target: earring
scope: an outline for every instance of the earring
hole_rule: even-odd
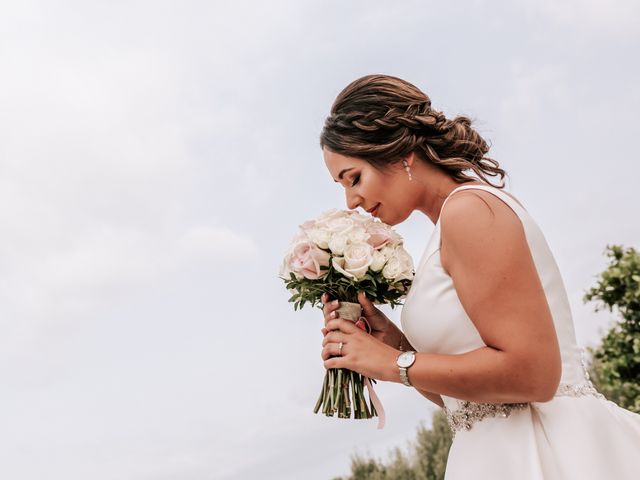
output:
[[[403,160],[403,164],[406,171],[409,177],[409,181],[413,180],[412,179],[412,176],[410,168],[407,161],[405,160]]]

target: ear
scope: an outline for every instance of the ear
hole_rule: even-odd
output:
[[[404,159],[410,167],[414,165],[413,164],[415,160],[415,156],[416,156],[415,152],[412,152],[410,153],[404,157]]]

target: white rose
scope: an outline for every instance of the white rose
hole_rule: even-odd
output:
[[[307,236],[319,247],[323,249],[329,248],[329,241],[331,238],[331,232],[323,228],[314,228],[307,231]]]
[[[348,236],[344,234],[335,234],[330,237],[328,244],[328,247],[331,251],[333,253],[340,256],[343,255],[346,248],[348,244]]]
[[[364,215],[355,211],[350,211],[350,215],[353,220],[355,225],[361,226],[366,228],[369,224],[373,223],[373,219],[371,217],[367,216]]]
[[[357,279],[354,275],[349,272],[345,270],[345,261],[344,257],[335,257],[335,255],[332,259],[332,264],[334,269],[339,273],[350,279],[357,280]]]
[[[290,254],[288,252],[287,254],[280,265],[279,272],[279,276],[288,279],[290,278],[290,273],[292,272],[289,266],[289,258]]]
[[[290,258],[288,254],[284,259],[281,265],[279,272],[279,276],[287,280],[287,281],[291,279],[291,273],[294,273],[294,276],[299,279],[304,277],[301,274],[294,272],[290,269]],[[293,295],[298,294],[298,290],[294,288],[289,288],[291,289],[287,289],[290,294]]]
[[[369,235],[364,227],[358,226],[354,226],[348,233],[348,239],[351,244],[365,243],[369,237]]]
[[[390,243],[395,247],[397,247],[403,245],[403,238],[395,231],[391,228],[389,226],[389,232],[391,237],[391,241]]]
[[[413,280],[415,272],[414,271],[415,269],[412,258],[402,247],[401,252],[401,256],[403,257],[401,262],[405,267],[401,273],[399,277],[396,278],[396,280],[400,280],[404,279]]]
[[[395,282],[402,279],[413,279],[413,262],[409,254],[403,248],[397,248],[385,266],[382,271],[384,277]]]
[[[343,217],[345,216],[345,212],[341,210],[335,209],[331,209],[324,212],[315,220],[316,224],[321,223],[323,223],[330,220],[330,219]]]
[[[294,236],[290,244],[290,249],[292,250],[295,245],[300,242],[306,241],[310,240],[307,234],[307,230],[299,229]]]
[[[384,266],[387,261],[387,258],[379,251],[375,250],[374,249],[372,262],[370,266],[371,270],[375,272],[379,272]]]
[[[332,234],[347,233],[354,227],[354,223],[352,219],[348,217],[344,216],[338,216],[322,222],[322,227],[326,229],[332,233]]]
[[[384,246],[380,251],[381,255],[382,253],[387,260],[389,259],[394,255],[395,251],[395,247],[388,245]]]
[[[367,272],[373,260],[373,247],[366,243],[349,245],[345,250],[344,254],[345,264],[345,270],[352,274],[359,279],[363,277]]]

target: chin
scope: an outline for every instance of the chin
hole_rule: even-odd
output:
[[[384,215],[378,218],[382,221],[382,222],[390,226],[395,226],[403,222],[410,216],[410,211],[408,214],[399,216],[395,215],[394,216]]]
[[[393,226],[397,224],[397,222],[395,222],[393,218],[386,216],[388,215],[382,215],[384,216],[379,216],[378,218],[381,222],[386,224],[390,226]]]

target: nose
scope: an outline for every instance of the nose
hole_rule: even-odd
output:
[[[347,208],[351,210],[355,210],[362,202],[362,197],[353,193],[350,193],[348,189],[346,192],[346,198]]]

